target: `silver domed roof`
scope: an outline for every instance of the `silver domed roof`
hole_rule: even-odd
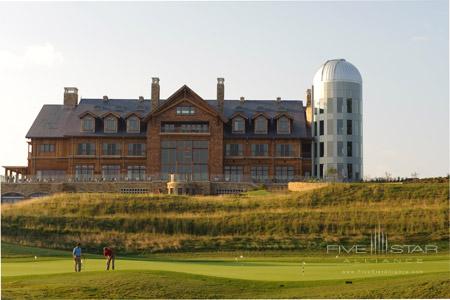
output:
[[[356,67],[352,64],[348,62],[344,59],[333,59],[325,62],[319,69],[316,73],[314,77],[314,83],[332,81],[342,81],[351,82],[362,83],[362,78],[360,73]]]

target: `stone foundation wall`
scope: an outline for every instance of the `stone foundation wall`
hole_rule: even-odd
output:
[[[11,183],[1,183],[1,194],[2,196],[9,193],[15,193],[23,195],[25,197],[29,197],[35,194],[40,193],[51,194],[63,192],[96,192],[127,193],[167,193],[167,187],[166,182],[154,181],[150,182],[87,182],[65,183],[21,183],[17,184]]]

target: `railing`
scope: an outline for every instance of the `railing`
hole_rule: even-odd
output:
[[[89,182],[95,183],[108,182],[146,182],[161,181],[165,182],[170,181],[170,176],[160,174],[150,175],[143,175],[145,174],[131,176],[127,175],[71,175],[49,176],[45,177],[41,176],[26,176],[26,178],[17,179],[13,177],[8,178],[4,177],[2,182],[14,184],[39,183],[66,183]],[[243,183],[262,184],[284,184],[290,181],[309,181],[313,179],[309,176],[295,176],[287,177],[265,176],[260,176],[256,178],[249,175],[226,175],[222,174],[218,175],[211,175],[179,174],[174,174],[175,181],[180,182],[205,181],[218,182]]]

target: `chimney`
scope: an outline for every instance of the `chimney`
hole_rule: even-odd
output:
[[[241,96],[240,99],[241,104],[242,103],[245,102],[245,97]]]
[[[224,105],[224,78],[217,78],[217,96],[218,106],[219,112],[223,113]]]
[[[307,89],[306,94],[306,118],[307,124],[311,125],[312,121],[313,114],[312,101],[312,93],[311,89]]]
[[[144,97],[143,96],[139,96],[139,102],[143,102],[144,101]]]
[[[277,97],[276,100],[277,102],[281,102],[281,97]]]
[[[160,97],[160,90],[159,79],[158,77],[154,77],[152,78],[151,93],[151,99],[152,111],[156,110],[159,105]]]
[[[65,106],[76,107],[78,104],[78,89],[74,87],[64,87],[64,104]]]
[[[103,96],[103,102],[108,102],[109,99],[107,95]]]

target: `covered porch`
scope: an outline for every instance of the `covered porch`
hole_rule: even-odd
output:
[[[2,166],[5,170],[4,177],[5,175],[5,181],[9,183],[17,183],[22,181],[27,178],[26,177],[28,173],[28,167],[26,166]]]

